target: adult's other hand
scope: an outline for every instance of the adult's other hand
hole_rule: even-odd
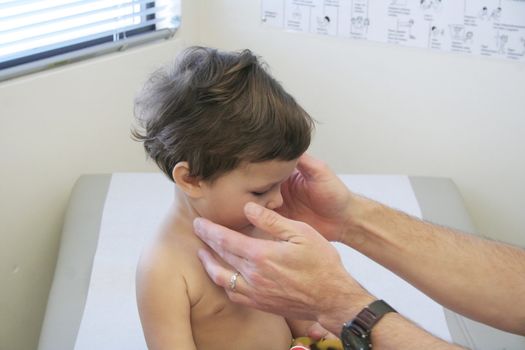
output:
[[[320,233],[327,239],[331,241],[341,241],[347,222],[351,219],[352,195],[345,185],[325,163],[305,153],[299,160],[296,171],[284,182],[281,188],[283,199],[283,206],[276,210],[284,216],[291,219],[307,223]]]

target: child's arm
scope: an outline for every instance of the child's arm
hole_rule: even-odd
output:
[[[149,261],[143,258],[140,263],[137,272],[136,286],[138,307],[143,330],[149,350],[177,349],[196,350],[196,346],[193,339],[190,321],[190,303],[187,293],[185,280],[181,274],[173,271],[173,266],[170,271],[165,264]]]

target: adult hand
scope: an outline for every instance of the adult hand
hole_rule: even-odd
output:
[[[245,214],[252,224],[272,236],[276,240],[264,240],[246,236],[201,218],[194,220],[195,233],[204,241],[225,261],[239,271],[240,275],[235,284],[235,290],[230,289],[231,277],[235,272],[221,264],[206,250],[199,250],[199,256],[207,272],[216,284],[223,287],[232,301],[291,318],[316,320],[329,330],[338,334],[342,323],[350,318],[373,299],[346,271],[334,246],[310,226],[304,223],[287,219],[275,212],[249,202],[245,207]]]
[[[352,195],[344,184],[328,167],[325,163],[309,155],[305,154],[299,158],[297,169],[281,187],[281,191],[283,198],[283,205],[277,211],[284,216],[291,219],[307,223],[320,233],[327,239],[331,241],[340,241],[350,218]]]

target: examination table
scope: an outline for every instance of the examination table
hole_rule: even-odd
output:
[[[79,178],[72,191],[63,227],[58,259],[39,342],[38,350],[84,349],[88,350],[146,349],[135,304],[134,273],[142,245],[159,223],[173,196],[173,183],[159,173],[115,173],[117,174],[85,175]],[[445,309],[396,276],[349,248],[336,244],[346,266],[356,279],[377,296],[388,301],[396,309],[434,334],[472,349],[525,349],[525,338],[499,331],[468,319]],[[423,219],[476,234],[456,186],[450,179],[429,177],[382,175],[340,175],[344,182],[352,190]]]

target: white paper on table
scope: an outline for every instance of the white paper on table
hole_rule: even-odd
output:
[[[154,232],[161,221],[174,196],[174,184],[161,174],[113,174],[107,195],[86,303],[74,350],[112,350],[116,349],[139,350],[147,349],[142,331],[135,300],[135,269],[142,247],[148,236]],[[352,249],[336,244],[346,267],[361,284],[376,296],[384,299],[400,312],[430,332],[446,340],[451,340],[442,307],[395,275]],[[420,209],[407,176],[362,175],[340,176],[346,184],[354,191],[420,218]]]
[[[161,174],[155,173],[118,173],[112,175],[104,209],[97,249],[94,260],[88,295],[76,343],[75,350],[114,350],[121,349],[132,350],[147,349],[141,326],[136,304],[135,289],[135,271],[142,247],[148,236],[155,232],[167,209],[172,204],[174,193],[174,184]]]

